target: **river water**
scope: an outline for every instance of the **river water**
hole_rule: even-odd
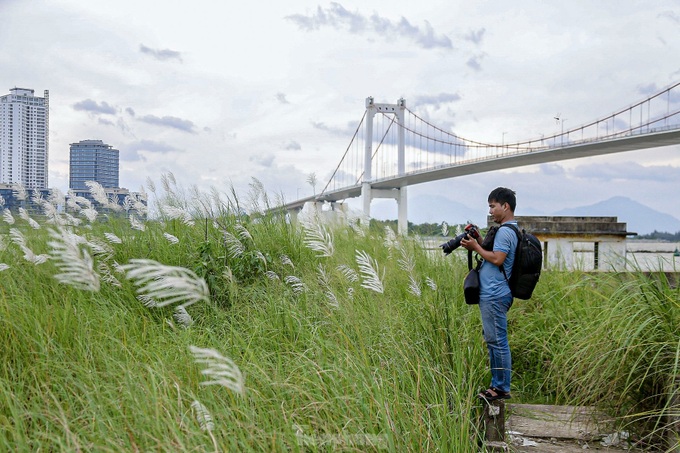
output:
[[[650,240],[628,239],[626,245],[625,270],[680,272],[680,242],[666,242]],[[595,270],[594,257],[594,250],[591,243],[588,247],[575,248],[573,259],[574,268],[585,271]],[[423,246],[434,251],[441,251],[439,245],[447,240],[444,238],[422,238]],[[455,251],[459,253],[462,257],[464,251]],[[620,268],[617,262],[616,268]]]
[[[626,252],[627,270],[657,271],[676,272],[680,271],[680,256],[675,256],[676,254],[680,255],[680,242],[664,242],[649,240],[626,240]]]

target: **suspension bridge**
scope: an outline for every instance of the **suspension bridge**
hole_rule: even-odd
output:
[[[288,203],[279,207],[296,213],[307,203],[330,202],[333,209],[340,202],[349,198],[362,197],[364,215],[370,216],[371,200],[378,198],[392,198],[398,202],[398,231],[405,234],[407,227],[407,186],[455,177],[536,164],[680,144],[680,82],[671,86],[645,99],[605,117],[580,126],[534,139],[510,143],[486,143],[465,138],[432,124],[407,108],[405,99],[400,99],[394,104],[376,103],[372,97],[366,99],[365,112],[340,162],[321,191],[311,196]]]

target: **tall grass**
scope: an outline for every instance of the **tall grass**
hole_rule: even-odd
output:
[[[312,214],[296,224],[265,213],[271,202],[255,179],[245,203],[235,195],[182,190],[171,175],[163,176],[160,193],[149,180],[157,221],[131,221],[113,212],[76,214],[81,224],[63,215],[63,226],[33,214],[40,227],[17,215],[0,224],[0,262],[10,266],[0,273],[0,449],[11,451],[453,451],[478,451],[476,391],[488,385],[489,375],[478,310],[464,304],[460,286],[467,267],[462,260],[426,251],[415,238],[397,238],[392,231],[369,229],[364,221],[348,218],[345,226],[331,226]],[[510,313],[510,340],[515,360],[514,401],[608,404],[624,422],[646,434],[668,428],[670,380],[678,376],[677,313],[678,293],[667,281],[650,281],[635,273],[632,283],[615,276],[545,273],[532,301],[516,301]],[[37,265],[25,249],[50,258]]]

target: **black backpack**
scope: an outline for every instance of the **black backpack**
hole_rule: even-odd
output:
[[[514,230],[518,238],[518,243],[513,264],[511,276],[508,281],[503,265],[499,266],[502,272],[509,284],[513,297],[526,300],[531,298],[532,293],[540,277],[542,266],[543,257],[541,243],[533,234],[527,233],[523,228],[521,232],[514,224],[503,224],[501,227],[505,226],[510,227]]]

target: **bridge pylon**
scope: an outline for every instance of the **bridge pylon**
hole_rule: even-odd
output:
[[[394,104],[375,103],[373,97],[367,97],[366,102],[366,111],[364,169],[361,192],[363,207],[363,212],[366,217],[370,217],[370,207],[372,199],[381,198],[390,198],[396,200],[398,208],[398,233],[406,236],[408,229],[407,194],[407,184],[402,184],[399,188],[387,189],[374,189],[371,185],[373,181],[372,172],[373,138],[373,121],[376,113],[391,114],[395,115],[398,126],[398,148],[397,165],[398,175],[403,176],[405,172],[405,142],[404,121],[406,105],[405,99],[401,98]]]

